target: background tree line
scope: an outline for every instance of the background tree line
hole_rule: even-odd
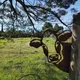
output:
[[[49,22],[45,22],[45,23],[42,28],[42,29],[38,31],[40,32],[35,32],[33,28],[29,28],[25,30],[26,29],[20,30],[19,30],[13,27],[12,29],[11,27],[6,29],[6,31],[3,30],[3,26],[0,32],[0,37],[8,38],[7,37],[13,38],[26,37],[38,37],[38,34],[42,34],[42,32],[43,32],[47,29],[53,29],[55,31],[56,30],[60,30],[61,33],[63,31],[63,27],[58,25],[59,24],[55,24],[55,26],[54,26]],[[46,32],[46,37],[50,36],[49,31],[47,34]]]

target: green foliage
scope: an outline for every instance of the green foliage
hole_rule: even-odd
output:
[[[26,32],[21,30],[17,30],[14,28],[15,29],[11,28],[9,29],[8,29],[4,32],[0,32],[0,36],[4,38],[13,38],[26,37],[31,37],[33,33],[32,30],[27,30]],[[36,32],[34,36],[37,34]]]
[[[58,6],[66,9],[70,7],[70,5],[75,3],[77,0],[55,0]]]
[[[63,31],[63,27],[58,25],[59,24],[55,24],[54,29],[55,31],[60,30],[58,31]]]
[[[49,22],[45,22],[44,26],[42,27],[42,31],[46,30],[48,28],[53,28],[53,25]]]

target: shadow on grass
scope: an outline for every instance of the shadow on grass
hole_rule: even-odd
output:
[[[22,75],[21,76],[18,80],[68,80],[67,76],[63,74],[65,73],[63,72],[62,72],[56,69],[56,67],[54,65],[55,68],[53,68],[53,66],[49,64],[45,63],[43,66],[45,67],[42,67],[42,68],[37,65],[39,64],[34,65],[36,64],[32,64],[31,68],[29,73]],[[36,66],[38,67],[35,67]],[[63,78],[63,76],[64,76],[64,77]]]
[[[36,80],[42,80],[40,76],[36,74],[29,74],[21,76],[18,80],[27,80],[31,78],[31,79]]]

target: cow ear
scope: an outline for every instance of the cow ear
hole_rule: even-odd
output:
[[[47,58],[48,58],[48,47],[44,44],[42,45],[43,51],[44,53]]]
[[[42,45],[40,39],[34,39],[32,40],[31,40],[29,45],[33,47],[38,48]]]
[[[60,34],[58,36],[59,41],[65,41],[71,37],[72,36],[72,32],[68,31],[65,31]]]

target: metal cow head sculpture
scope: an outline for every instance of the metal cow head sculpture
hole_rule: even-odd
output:
[[[66,42],[72,35],[71,31],[66,30],[68,31],[64,31],[60,33],[57,32],[59,31],[50,30],[52,29],[47,29],[47,30],[43,32],[45,33],[43,33],[41,38],[39,39],[34,39],[30,42],[30,46],[37,48],[39,48],[41,45],[43,49],[43,51],[48,60],[48,62],[55,64],[58,68],[66,72],[69,72],[70,65],[70,61],[71,47],[71,43],[70,42]],[[56,38],[55,45],[56,54],[54,55],[49,55],[48,48],[43,42],[44,35],[47,31],[55,35]]]

